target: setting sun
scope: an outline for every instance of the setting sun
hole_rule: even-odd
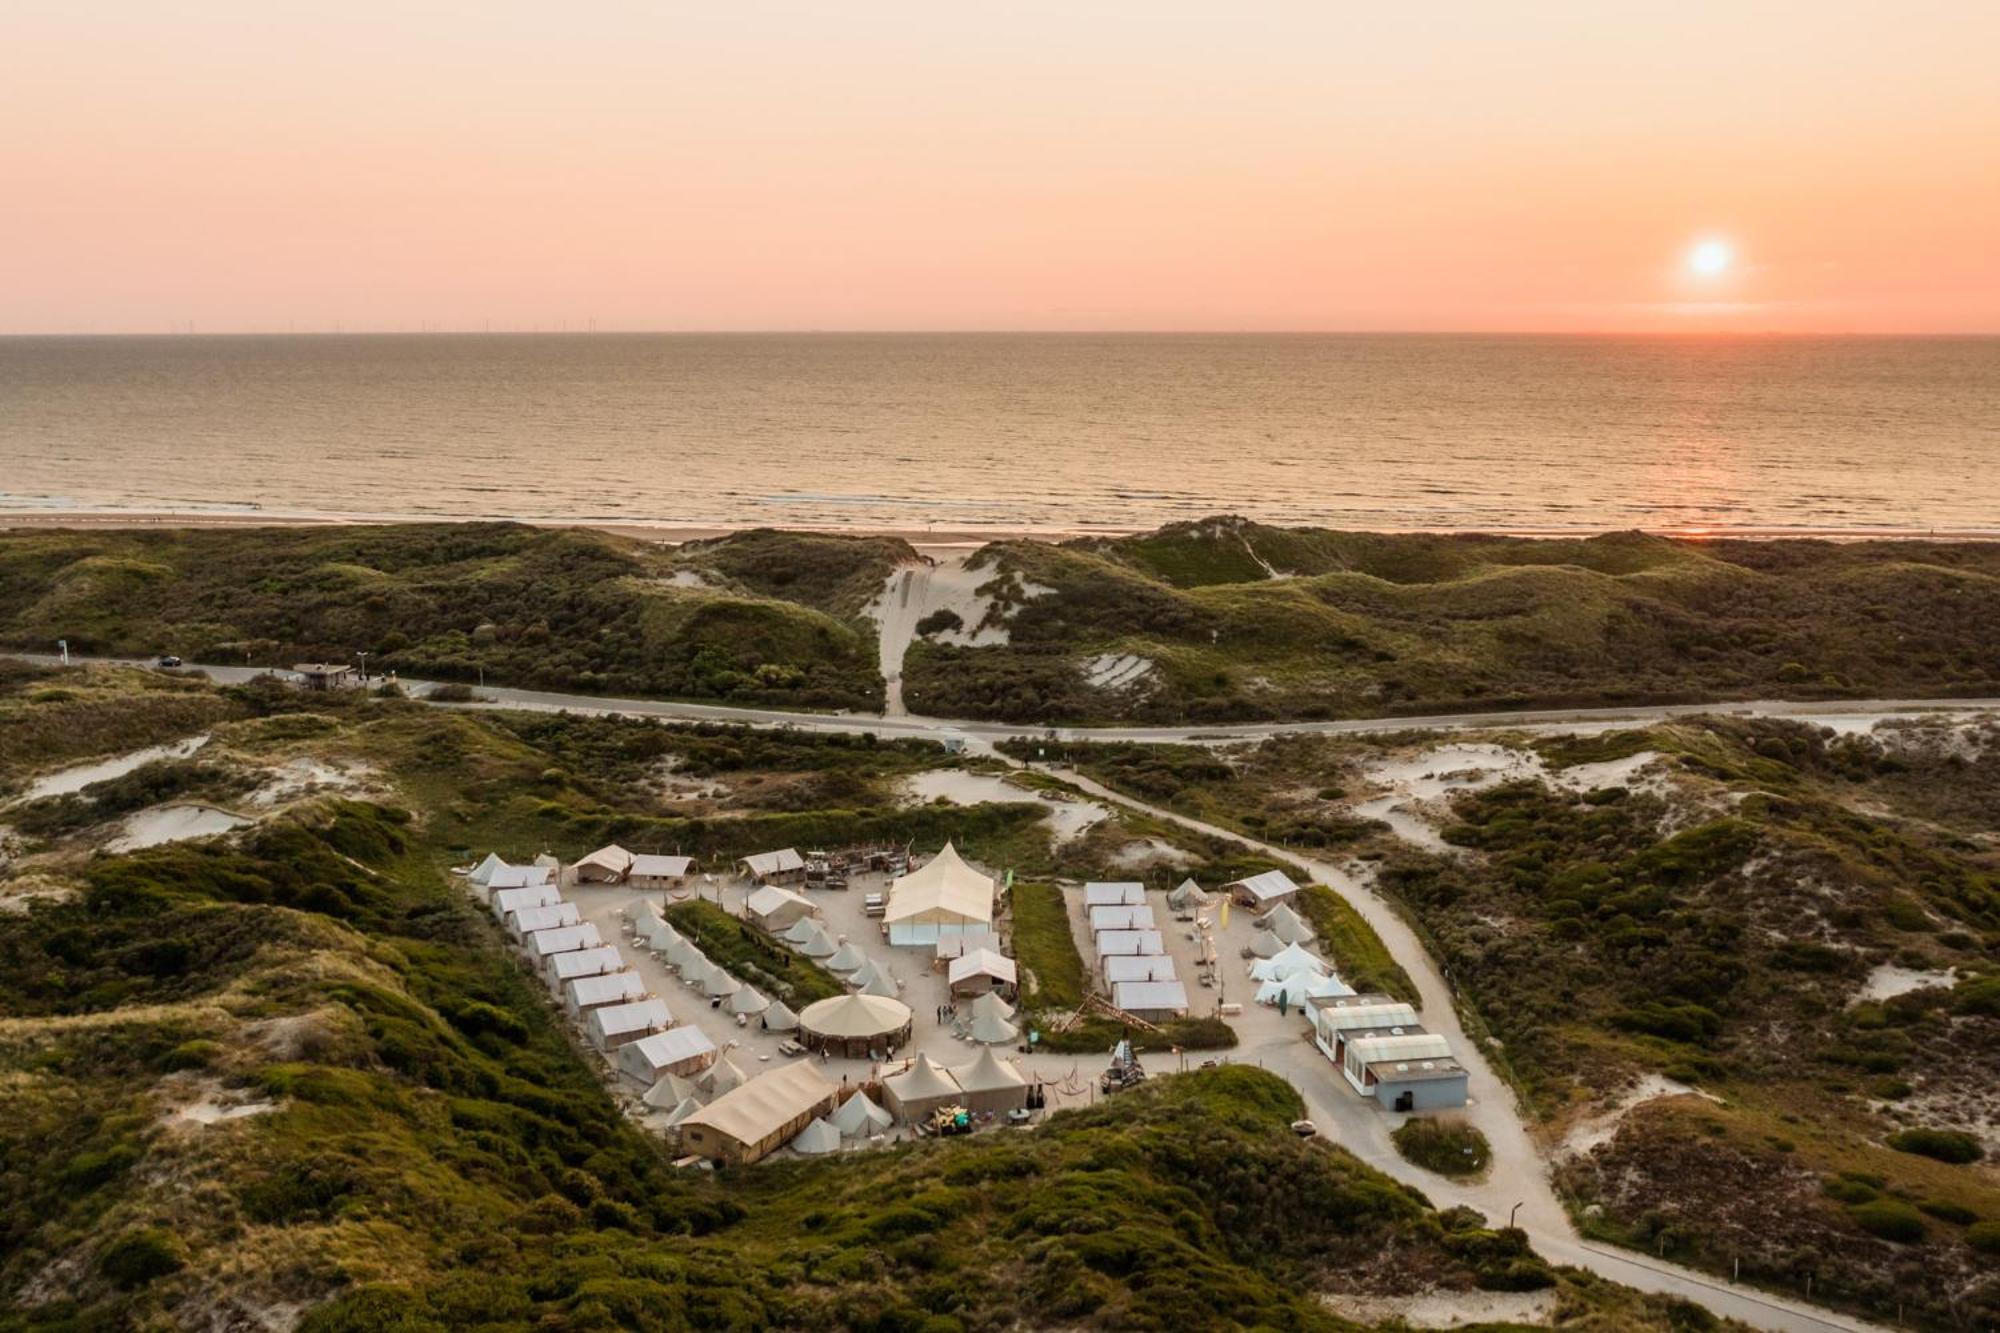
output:
[[[1687,270],[1698,276],[1708,278],[1719,277],[1733,266],[1735,258],[1734,248],[1727,240],[1716,238],[1707,238],[1697,242],[1689,251],[1686,260]]]

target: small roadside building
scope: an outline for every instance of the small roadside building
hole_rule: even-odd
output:
[[[523,938],[523,949],[539,971],[546,973],[547,960],[554,955],[578,950],[599,948],[603,943],[596,925],[585,922],[580,924],[536,931]]]
[[[637,973],[626,971],[612,971],[593,975],[574,977],[564,982],[562,988],[564,1008],[572,1019],[579,1019],[590,1010],[608,1005],[633,1002],[645,997],[644,983]]]
[[[794,847],[753,854],[740,859],[736,864],[742,873],[761,884],[792,884],[802,882],[806,874],[806,861]]]
[[[892,882],[883,919],[890,944],[898,946],[935,946],[941,938],[970,931],[991,931],[996,886],[990,877],[966,863],[948,841],[936,856],[919,869]]]
[[[684,856],[637,853],[632,855],[626,878],[628,885],[644,890],[664,891],[682,887],[694,866],[693,858]]]
[[[585,1018],[586,1028],[593,1043],[598,1049],[607,1053],[657,1032],[663,1032],[672,1027],[673,1018],[664,1001],[656,997],[620,1004],[603,1006],[589,1011]]]
[[[303,688],[312,691],[325,691],[357,684],[360,678],[354,667],[345,664],[329,663],[300,663],[293,665],[292,670]]]
[[[682,1149],[728,1164],[752,1164],[798,1135],[806,1126],[834,1109],[838,1091],[812,1063],[800,1062],[777,1067],[717,1097],[714,1102],[679,1121],[678,1127]]]
[[[1177,970],[1173,959],[1166,955],[1116,955],[1102,958],[1103,978],[1107,985],[1115,986],[1121,983],[1177,981]]]
[[[620,1071],[649,1089],[666,1078],[690,1078],[712,1065],[721,1054],[712,1040],[698,1027],[688,1025],[652,1032],[618,1047],[617,1058]]]
[[[1106,905],[1089,907],[1089,923],[1093,934],[1109,930],[1127,931],[1134,930],[1154,930],[1157,924],[1151,907],[1146,905]]]
[[[1185,985],[1178,980],[1121,982],[1112,985],[1112,1003],[1117,1008],[1146,1022],[1160,1022],[1185,1016],[1190,1008]]]
[[[807,917],[818,916],[818,907],[812,900],[797,892],[778,885],[765,884],[750,894],[745,903],[745,911],[748,918],[767,933],[780,934]]]
[[[521,909],[509,914],[507,929],[514,939],[519,940],[537,931],[580,924],[582,919],[579,908],[574,903],[559,902],[552,904]]]
[[[1015,961],[991,950],[979,949],[951,962],[948,968],[948,987],[953,996],[973,996],[995,990],[1011,993],[1017,984],[1017,969]]]
[[[1453,1057],[1445,1037],[1419,1029],[1402,1028],[1386,1030],[1365,1030],[1348,1034],[1341,1071],[1361,1095],[1374,1097],[1388,1110],[1403,1112],[1449,1109],[1466,1105],[1468,1073]]]
[[[1261,912],[1288,901],[1298,893],[1299,887],[1282,870],[1272,870],[1225,884],[1221,890],[1232,896],[1239,904]]]
[[[963,1091],[949,1073],[934,1066],[925,1054],[920,1054],[908,1069],[881,1080],[885,1107],[906,1124],[918,1123],[940,1108],[962,1104]]]
[[[622,883],[630,869],[634,858],[629,851],[614,843],[591,852],[574,863],[573,872],[578,883]]]
[[[569,982],[587,977],[624,973],[628,965],[616,946],[601,945],[596,947],[557,953],[549,956],[544,963],[544,974],[552,989],[560,995]]]
[[[952,1067],[948,1072],[961,1091],[960,1103],[972,1112],[999,1115],[1026,1108],[1030,1081],[1016,1066],[998,1059],[992,1046],[984,1045],[974,1059],[966,1064]]]
[[[1087,882],[1084,887],[1086,908],[1094,908],[1102,906],[1140,906],[1146,904],[1144,885],[1138,882]]]

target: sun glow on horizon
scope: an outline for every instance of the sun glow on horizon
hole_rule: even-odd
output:
[[[1685,262],[1688,271],[1697,277],[1713,279],[1721,277],[1733,267],[1736,258],[1735,249],[1731,242],[1721,237],[1709,237],[1698,240],[1689,250]]]

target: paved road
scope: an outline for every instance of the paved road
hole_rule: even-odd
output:
[[[1514,1097],[1463,1030],[1447,985],[1429,953],[1403,918],[1367,885],[1345,870],[1128,797],[1067,770],[1055,774],[1093,795],[1299,863],[1357,908],[1418,985],[1426,1025],[1446,1036],[1468,1069],[1474,1105],[1467,1112],[1494,1146],[1494,1166],[1487,1179],[1467,1186],[1414,1169],[1388,1146],[1386,1118],[1378,1112],[1363,1114],[1324,1095],[1325,1061],[1305,1070],[1311,1048],[1296,1040],[1275,1039],[1237,1054],[1282,1072],[1307,1091],[1316,1116],[1329,1117],[1365,1161],[1416,1184],[1443,1206],[1464,1202],[1497,1219],[1518,1209],[1518,1222],[1543,1255],[1642,1290],[1672,1293],[1754,1326],[1786,1333],[1873,1330],[1875,1325],[1581,1239],[1549,1182],[1547,1164],[1523,1125]],[[1287,733],[1350,734],[1415,729],[1433,730],[1486,728],[1599,729],[1707,712],[1833,721],[1930,712],[2000,712],[2000,699],[1820,701],[1759,701],[1719,704],[1455,714],[1327,722],[1246,724],[1221,727],[1054,728],[1058,740],[1120,740],[1152,743],[1251,740]],[[1003,723],[862,714],[818,714],[641,699],[610,698],[487,686],[479,706],[722,722],[960,740],[982,751],[1004,737],[1046,735],[1050,730]],[[192,667],[223,683],[239,683],[265,673],[263,668],[205,665]],[[405,678],[403,686],[421,698],[433,683]],[[57,664],[52,655],[10,654],[36,663]],[[89,660],[146,666],[142,660],[106,658]]]

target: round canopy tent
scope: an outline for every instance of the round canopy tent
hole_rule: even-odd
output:
[[[865,961],[860,966],[852,970],[845,979],[846,984],[856,989],[865,988],[878,977],[884,975],[874,963]]]
[[[972,1041],[988,1046],[1011,1043],[1018,1038],[1019,1030],[1014,1024],[991,1013],[975,1013],[966,1031]]]
[[[981,1049],[977,1057],[968,1064],[954,1067],[947,1071],[962,1091],[961,1103],[971,1111],[999,1113],[1026,1107],[1029,1080],[1019,1069],[998,1059],[989,1045]]]
[[[793,1150],[805,1155],[822,1155],[839,1151],[842,1139],[840,1131],[823,1116],[814,1120],[790,1143]]]
[[[1011,1021],[1015,1015],[1015,1009],[996,993],[991,991],[980,994],[971,1004],[971,1012],[974,1018],[992,1017],[1004,1021]]]
[[[773,1000],[762,1012],[760,1016],[761,1022],[765,1030],[777,1032],[795,1031],[799,1026],[799,1016],[781,1001]]]
[[[907,1005],[892,997],[858,994],[832,997],[807,1006],[798,1016],[800,1041],[809,1048],[834,1055],[860,1059],[895,1051],[911,1038],[912,1015]]]
[[[815,922],[813,931],[808,939],[797,946],[799,952],[808,958],[819,959],[828,958],[835,953],[837,947],[822,928]]]
[[[679,971],[682,981],[691,987],[699,988],[716,969],[706,956],[697,951],[692,951],[679,963]]]
[[[710,1096],[717,1096],[737,1088],[749,1080],[749,1076],[729,1058],[725,1057],[719,1060],[697,1079],[697,1086]]]
[[[1287,904],[1281,903],[1258,922],[1260,927],[1269,931],[1287,944],[1298,944],[1314,940],[1317,932]]]
[[[919,1054],[913,1065],[903,1072],[886,1077],[882,1083],[885,1100],[888,1107],[906,1123],[916,1123],[935,1110],[960,1103],[963,1091],[949,1073],[940,1070],[930,1062],[927,1055]]]
[[[1258,958],[1269,958],[1279,953],[1285,947],[1283,942],[1270,932],[1260,928],[1253,933],[1249,947]]]
[[[702,1104],[693,1097],[683,1099],[668,1111],[664,1123],[664,1128],[673,1129],[688,1117],[703,1109]]]
[[[897,998],[900,994],[899,989],[892,979],[885,974],[878,971],[858,993],[865,996],[889,998]]]
[[[739,981],[718,967],[705,979],[701,987],[704,994],[711,998],[724,998],[734,995],[741,985]]]
[[[660,954],[671,967],[678,969],[684,969],[690,961],[701,956],[699,951],[692,942],[683,937],[679,937],[660,950]]]
[[[1251,978],[1261,981],[1281,979],[1307,972],[1324,975],[1327,969],[1323,961],[1295,944],[1291,944],[1270,957],[1262,959],[1251,967]]]
[[[838,973],[854,972],[865,967],[867,963],[865,956],[851,943],[843,942],[832,956],[822,964],[827,970]]]
[[[683,1101],[697,1098],[697,1086],[693,1080],[670,1072],[662,1075],[642,1097],[644,1104],[655,1110],[676,1108]]]
[[[803,944],[819,931],[820,926],[818,921],[808,916],[793,923],[780,937],[793,945]]]

